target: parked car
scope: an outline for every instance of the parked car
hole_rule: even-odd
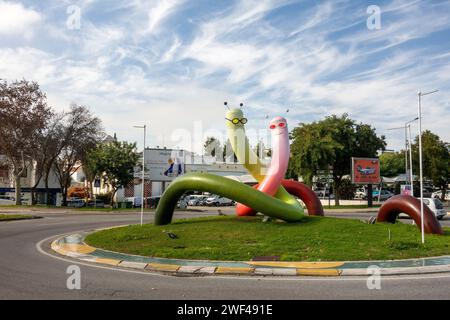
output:
[[[206,200],[206,204],[209,206],[229,206],[234,205],[234,201],[224,197],[216,196],[212,196],[214,197],[211,197]]]
[[[15,199],[13,197],[5,196],[0,196],[0,205],[15,205]]]
[[[360,188],[355,191],[355,199],[364,199],[366,197],[366,193],[365,189],[361,188]]]
[[[438,220],[440,220],[447,215],[447,213],[443,206],[442,202],[438,199],[434,198],[424,198],[424,204],[426,204],[431,210],[434,213]]]
[[[86,202],[82,199],[78,199],[74,198],[67,201],[67,205],[68,207],[79,208],[84,207],[86,206]]]
[[[206,203],[207,199],[211,196],[202,195],[204,196],[199,197],[198,206],[205,206],[208,204]]]
[[[382,189],[381,192],[381,196],[379,190],[373,190],[372,193],[372,199],[375,201],[377,201],[379,197],[380,201],[385,201],[394,196],[394,195],[395,194],[388,190]],[[365,200],[367,200],[367,194],[365,194],[363,198]]]
[[[183,198],[181,199],[177,202],[177,208],[182,209],[186,209],[188,205],[187,200],[186,202]]]
[[[329,198],[334,199],[334,194],[329,195],[329,189],[324,189],[322,190],[316,190],[314,191],[319,198],[326,198],[331,197]]]
[[[88,207],[104,208],[105,207],[105,203],[103,201],[99,200],[93,200],[89,201],[86,205]]]
[[[432,194],[432,198],[436,198],[441,199],[442,193],[442,191],[436,191],[438,192],[433,192]],[[450,201],[450,190],[447,190],[445,194],[445,199],[446,201]]]
[[[189,206],[198,206],[200,200],[197,198],[193,198],[195,199],[192,199],[187,202]]]
[[[161,196],[154,196],[146,198],[146,202],[147,208],[156,208],[161,198]]]
[[[191,195],[190,197],[189,195],[189,200],[187,201],[189,206],[201,206],[206,204],[206,201],[209,196],[201,195]]]
[[[447,215],[447,213],[443,206],[442,202],[438,199],[434,198],[423,198],[424,204],[427,205],[434,214],[438,220],[440,220]],[[398,216],[401,217],[407,217],[407,215],[403,213],[402,213]]]

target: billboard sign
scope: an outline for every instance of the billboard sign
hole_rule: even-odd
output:
[[[380,175],[380,166],[378,158],[353,158],[353,156],[351,160],[352,172],[352,182],[356,184],[379,184],[381,180]]]
[[[400,188],[401,194],[404,195],[412,195],[412,190],[411,185],[401,185]]]
[[[171,181],[180,175],[184,174],[185,166],[184,160],[185,156],[185,150],[157,149],[145,149],[145,166],[146,170],[145,174],[145,178],[154,181]],[[135,172],[135,178],[141,178],[141,172]]]

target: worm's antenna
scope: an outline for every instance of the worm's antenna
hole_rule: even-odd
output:
[[[243,103],[240,103],[240,109],[242,109],[243,105]]]
[[[265,119],[268,119],[269,117],[269,115],[267,113],[265,116]]]
[[[286,111],[286,113],[289,113],[289,107]]]
[[[224,104],[228,109],[229,111],[230,109],[227,102],[225,100]]]

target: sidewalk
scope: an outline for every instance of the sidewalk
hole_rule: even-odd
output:
[[[97,214],[126,213],[134,213],[139,212],[139,209],[134,209],[122,210],[116,209],[112,210],[102,209],[93,210],[83,209],[82,210],[73,208],[61,207],[40,207],[24,206],[12,207],[6,206],[4,207],[0,206],[0,213],[8,214],[9,213],[34,214],[35,213],[48,213],[52,214],[76,213]],[[146,212],[154,212],[154,209],[146,209],[145,213]]]

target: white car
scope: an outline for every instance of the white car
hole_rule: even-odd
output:
[[[441,199],[442,193],[442,191],[437,191],[432,194],[432,198],[436,198]],[[447,190],[445,194],[445,199],[446,201],[450,201],[450,190]]]
[[[424,204],[426,204],[431,210],[434,213],[438,220],[440,220],[447,215],[447,213],[443,206],[442,202],[438,199],[432,198],[424,198]]]
[[[355,199],[364,199],[365,195],[366,197],[366,192],[365,190],[360,188],[361,189],[357,189],[355,192]]]
[[[447,213],[443,206],[442,202],[438,199],[432,198],[423,198],[424,204],[427,205],[434,214],[438,220],[440,220],[447,215]],[[402,217],[407,217],[407,215],[402,213],[398,216]]]
[[[11,197],[5,196],[0,196],[0,205],[15,205],[15,199]]]
[[[206,200],[206,204],[209,206],[229,206],[234,205],[234,201],[224,197],[214,196],[215,197],[211,197]]]

